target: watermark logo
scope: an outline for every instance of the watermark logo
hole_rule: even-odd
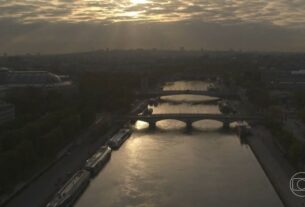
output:
[[[290,182],[290,188],[293,194],[297,196],[297,197],[301,197],[304,198],[305,196],[305,172],[299,172],[295,174],[294,174],[291,179]]]

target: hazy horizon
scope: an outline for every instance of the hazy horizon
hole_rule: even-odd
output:
[[[26,0],[22,1],[4,0],[0,5],[0,35],[1,53],[15,54],[36,53],[46,54],[51,53],[69,53],[98,50],[106,48],[121,49],[133,49],[138,48],[149,49],[153,48],[162,49],[178,49],[182,47],[191,50],[195,49],[218,50],[268,51],[293,52],[305,52],[305,2],[301,0],[272,0],[268,1],[254,0],[243,1],[239,0],[187,0],[171,1],[149,0],[119,0],[115,1],[79,0],[64,0],[38,1]]]

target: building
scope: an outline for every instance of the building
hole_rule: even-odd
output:
[[[267,71],[263,71],[262,74],[262,79],[266,84],[268,86],[271,88],[278,89],[286,89],[290,90],[301,89],[305,89],[305,70],[288,71],[274,70],[269,70]]]
[[[0,102],[0,125],[7,122],[12,121],[15,119],[15,109],[14,105],[3,102]]]
[[[0,86],[5,86],[9,88],[20,87],[34,87],[55,88],[63,88],[68,87],[73,83],[69,80],[67,80],[67,76],[61,76],[45,71],[15,71],[5,68],[1,68],[0,71]]]
[[[305,75],[305,70],[298,70],[296,71],[292,71],[291,74],[294,75],[298,75],[303,76],[304,79]]]

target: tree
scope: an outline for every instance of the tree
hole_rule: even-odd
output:
[[[247,95],[250,101],[257,106],[262,109],[269,107],[272,103],[272,100],[268,91],[263,89],[256,88],[252,88],[247,90]]]
[[[281,107],[277,106],[269,106],[265,113],[267,125],[272,128],[281,128],[283,124],[283,121],[284,113]]]
[[[300,119],[304,122],[302,123],[305,123],[305,107],[301,109],[300,108],[299,115]]]
[[[305,103],[305,92],[303,91],[299,91],[295,93],[294,96],[294,100],[295,100],[298,107],[304,107]]]
[[[19,158],[20,167],[21,169],[23,174],[29,169],[34,166],[37,160],[36,155],[34,148],[33,143],[28,140],[23,140],[16,148],[16,152],[17,150],[20,157]]]
[[[41,149],[39,152],[39,154],[48,159],[52,157],[67,141],[66,141],[62,131],[60,127],[54,129],[39,139],[39,144],[41,148]]]
[[[14,183],[18,180],[19,170],[21,169],[19,164],[20,164],[19,158],[21,158],[16,150],[10,150],[2,153],[1,152],[0,159],[0,164],[1,168],[0,173],[0,186],[4,186],[4,188],[10,187],[11,183],[11,182],[15,181]]]
[[[292,163],[297,166],[300,160],[301,161],[302,159],[302,153],[304,149],[304,145],[297,140],[298,139],[293,139],[293,140],[289,148],[288,155],[289,158]]]
[[[65,137],[69,139],[73,138],[79,131],[81,127],[81,122],[80,115],[73,115],[63,119],[60,123],[60,125],[64,134]]]

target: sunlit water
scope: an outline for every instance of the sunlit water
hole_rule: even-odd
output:
[[[279,207],[283,206],[269,181],[249,148],[240,144],[239,138],[233,133],[226,132],[221,129],[222,124],[214,121],[201,121],[193,124],[194,130],[190,133],[185,133],[185,123],[172,120],[165,120],[157,123],[156,131],[150,131],[146,123],[142,122],[137,122],[134,129],[135,131],[130,139],[126,141],[119,151],[113,152],[111,160],[107,165],[92,182],[78,202],[75,207],[121,207],[125,206],[150,207],[169,207],[173,206],[186,207],[190,206],[225,207],[256,207],[260,206],[273,207]],[[164,103],[153,109],[155,113],[174,113],[178,112],[197,113],[219,113],[217,105],[193,105],[186,103],[175,105]],[[207,84],[196,82],[177,82],[172,85],[167,85],[164,89],[205,89]],[[202,97],[181,96],[179,97],[166,97],[166,99],[187,100],[207,99]]]

